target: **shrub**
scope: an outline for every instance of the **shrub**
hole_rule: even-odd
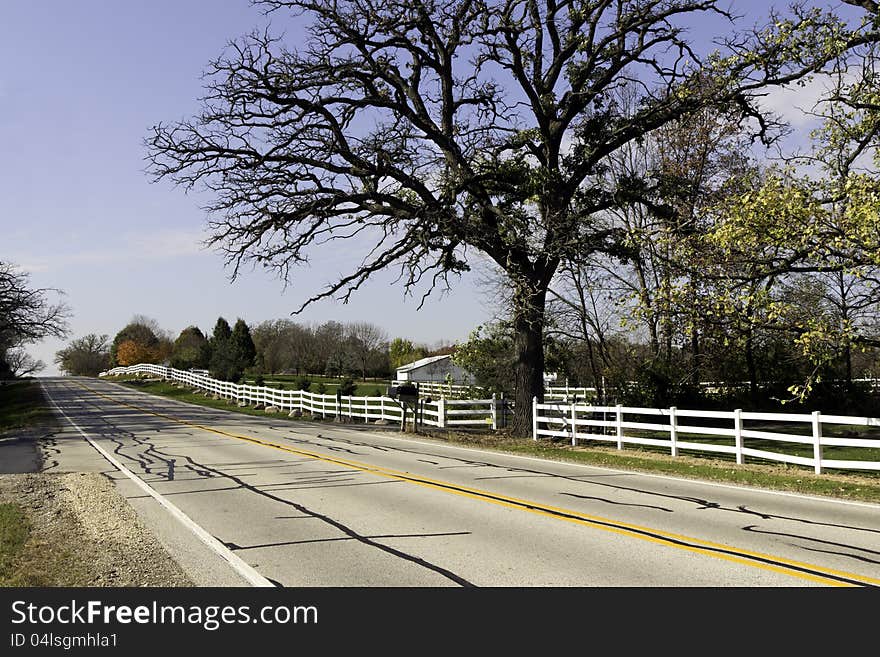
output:
[[[306,377],[302,376],[297,379],[295,383],[297,387],[296,389],[305,391],[309,391],[311,386],[311,380]]]
[[[320,382],[317,388],[317,394],[326,394],[327,390],[327,386],[324,382]]]
[[[338,393],[343,396],[354,396],[357,386],[354,381],[350,378],[346,378],[339,384],[338,389]]]
[[[264,378],[262,374],[258,374],[255,378],[254,385],[260,387],[265,386],[265,382]]]

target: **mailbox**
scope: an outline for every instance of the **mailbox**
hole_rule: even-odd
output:
[[[400,384],[402,385],[388,387],[387,391],[387,395],[401,403],[414,403],[418,401],[419,393],[418,388],[411,384]]]

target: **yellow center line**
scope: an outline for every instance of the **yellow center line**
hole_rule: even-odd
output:
[[[140,407],[108,396],[77,381],[78,385],[98,396],[117,404],[177,423],[226,437],[232,438],[316,460],[477,500],[591,527],[679,549],[833,586],[852,586],[859,584],[880,585],[880,580],[857,574],[836,570],[705,540],[535,502],[527,500],[361,462],[331,456],[207,426]]]

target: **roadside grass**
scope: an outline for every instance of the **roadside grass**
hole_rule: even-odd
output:
[[[427,438],[447,443],[560,461],[748,486],[845,499],[880,503],[880,474],[836,471],[817,475],[809,467],[772,462],[762,462],[750,457],[744,465],[735,465],[732,455],[693,451],[681,452],[678,457],[670,457],[668,449],[650,446],[627,446],[623,450],[594,444],[569,445],[566,439],[543,439],[538,441],[511,437],[507,431],[489,432],[478,430],[449,430],[424,427],[418,435],[405,434],[420,439]],[[265,412],[251,407],[240,407],[192,392],[190,388],[179,388],[167,382],[123,377],[108,378],[146,392],[204,406],[257,416],[266,417]],[[830,458],[851,458],[838,453],[832,454],[831,450],[858,450],[854,448],[829,448],[823,452]],[[703,436],[704,441],[731,444],[733,439]],[[702,436],[689,434],[687,440],[697,442]],[[281,413],[276,417],[287,421],[286,413]],[[779,443],[768,441],[766,446],[773,444],[778,451]],[[657,437],[668,435],[655,432]]]
[[[30,535],[30,525],[22,507],[13,503],[0,503],[0,586],[13,586],[19,579],[21,575],[15,567],[17,560],[22,553]]]
[[[688,452],[675,457],[648,447],[641,449],[633,446],[622,449],[593,445],[570,446],[564,439],[535,441],[512,438],[503,434],[498,435],[457,432],[444,440],[459,444],[477,446],[484,449],[561,461],[725,483],[866,502],[880,503],[880,477],[869,474],[835,471],[817,475],[808,467],[779,463],[759,463],[752,459],[741,465],[736,465],[732,458],[728,460],[719,459],[720,454]]]
[[[0,503],[0,587],[36,587],[84,585],[88,580],[83,578],[89,567],[88,559],[73,559],[71,549],[73,538],[68,528],[56,526],[52,533],[42,536],[37,534],[33,520],[24,507],[14,502]]]
[[[12,429],[16,429],[38,424],[53,424],[57,422],[53,413],[46,400],[38,383],[33,380],[21,380],[0,385],[0,432]]]

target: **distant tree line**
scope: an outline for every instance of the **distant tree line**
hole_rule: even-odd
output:
[[[433,347],[400,337],[390,340],[382,328],[367,322],[344,323],[333,321],[316,324],[303,324],[285,319],[263,321],[251,327],[240,317],[231,328],[225,317],[219,317],[209,335],[193,324],[185,328],[175,337],[161,328],[156,320],[136,314],[109,342],[108,336],[88,335],[77,339],[56,354],[56,361],[66,374],[93,376],[110,367],[148,363],[165,364],[180,369],[206,369],[215,379],[238,382],[245,377],[261,378],[272,374],[316,375],[346,378],[391,378],[398,367],[427,356],[453,352],[451,345]]]
[[[855,349],[822,363],[821,378],[804,397],[795,398],[788,389],[815,370],[816,364],[792,339],[792,335],[775,327],[752,327],[748,344],[738,325],[693,312],[657,307],[651,313],[619,293],[614,283],[627,273],[621,268],[579,289],[578,271],[556,282],[557,296],[545,336],[548,371],[556,373],[558,385],[596,388],[595,399],[600,402],[653,407],[750,408],[815,407],[830,411],[880,413],[875,394],[857,380],[880,373],[880,354],[874,349]],[[194,325],[185,328],[174,338],[151,319],[137,315],[112,339],[92,334],[76,339],[55,355],[57,364],[67,374],[93,376],[112,366],[159,362],[180,369],[203,369],[219,380],[240,381],[278,374],[299,375],[298,386],[309,389],[309,375],[335,376],[343,380],[393,377],[396,368],[427,356],[451,353],[456,363],[471,372],[480,386],[512,397],[516,380],[510,375],[515,356],[514,335],[509,322],[502,320],[478,326],[464,342],[434,347],[399,336],[389,341],[382,328],[365,322],[304,324],[285,319],[263,321],[251,327],[240,317],[232,326],[221,316],[209,334]],[[835,288],[815,287],[799,291],[797,300],[805,315],[825,317],[836,307],[825,299]]]

